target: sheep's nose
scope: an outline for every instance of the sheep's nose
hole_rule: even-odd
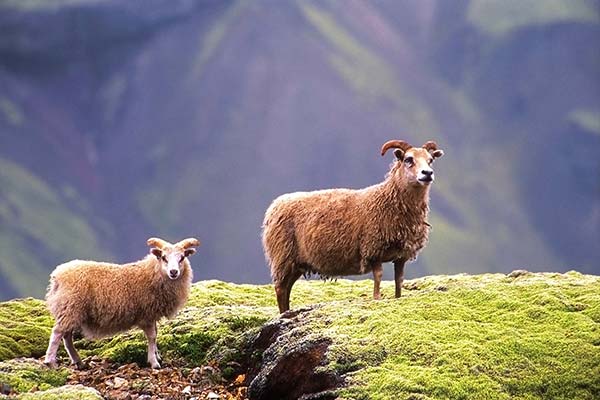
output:
[[[433,170],[422,170],[421,172],[422,174],[430,177],[433,173]]]
[[[178,276],[179,272],[178,270],[169,270],[169,274],[171,278],[176,278]]]

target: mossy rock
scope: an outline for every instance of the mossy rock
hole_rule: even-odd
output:
[[[435,276],[406,281],[402,299],[393,299],[394,282],[382,282],[383,301],[372,301],[372,280],[326,282],[301,280],[293,287],[291,303],[294,310],[310,304],[311,308],[289,332],[290,345],[309,337],[328,342],[326,356],[318,371],[340,377],[346,385],[335,389],[340,397],[348,399],[445,399],[498,399],[565,398],[591,399],[600,397],[600,277],[576,273],[523,273],[508,275],[499,274]],[[215,281],[194,283],[188,304],[175,319],[159,324],[159,347],[165,361],[191,367],[216,360],[225,369],[230,361],[261,363],[263,351],[252,354],[252,343],[266,322],[280,321],[272,285],[240,285]],[[41,300],[26,299],[0,303],[0,353],[3,359],[24,356],[41,356],[45,351],[52,321]],[[84,356],[98,355],[123,363],[137,361],[143,364],[146,358],[146,340],[138,329],[99,341],[77,340],[76,346]]]

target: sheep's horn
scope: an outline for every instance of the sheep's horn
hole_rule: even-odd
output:
[[[434,151],[438,149],[437,145],[435,141],[427,141],[422,147],[430,152]]]
[[[155,247],[161,249],[171,246],[171,244],[163,239],[152,237],[147,240],[147,245],[151,247]]]
[[[412,147],[411,145],[404,141],[400,140],[390,140],[383,144],[382,148],[381,149],[381,155],[384,156],[387,151],[391,148],[398,148],[404,151],[405,152]]]
[[[194,238],[187,238],[174,245],[184,250],[191,247],[198,247],[200,244],[199,240],[198,240]]]

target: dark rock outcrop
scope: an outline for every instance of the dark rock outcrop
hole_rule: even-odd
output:
[[[311,335],[302,329],[303,322],[310,314],[313,308],[305,308],[285,313],[281,317],[266,324],[251,344],[250,354],[262,354],[262,359],[258,361],[250,371],[249,376],[251,380],[248,391],[248,397],[253,400],[261,400],[278,399],[282,400],[303,399],[332,399],[337,397],[333,389],[343,384],[343,379],[337,374],[322,367],[327,364],[327,352],[332,342],[330,338],[320,335]]]

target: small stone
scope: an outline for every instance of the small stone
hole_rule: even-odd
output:
[[[511,278],[516,278],[525,275],[529,274],[529,271],[522,269],[516,269],[518,270],[514,270],[507,275],[507,276]]]
[[[12,389],[10,385],[2,383],[0,386],[0,394],[5,395],[9,395],[12,391]]]
[[[191,394],[191,386],[189,385],[185,387],[181,392],[182,394],[186,394],[187,395]]]
[[[209,366],[203,366],[201,370],[201,373],[204,374],[215,374],[216,372],[216,371],[213,367]]]
[[[118,389],[119,388],[120,388],[128,383],[127,380],[119,377],[115,377],[113,381],[114,385],[114,388]]]
[[[212,391],[208,393],[207,398],[207,399],[212,400],[220,399],[220,396]]]

